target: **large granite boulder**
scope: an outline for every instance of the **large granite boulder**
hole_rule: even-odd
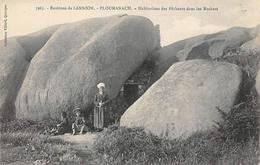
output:
[[[16,101],[16,114],[17,118],[26,118],[38,120],[46,118],[54,118],[58,117],[61,111],[70,111],[75,106],[79,106],[84,109],[90,106],[93,100],[93,97],[96,91],[96,84],[101,81],[105,83],[108,94],[110,98],[114,98],[118,93],[123,83],[143,62],[156,46],[154,31],[154,27],[151,21],[145,17],[121,15],[101,18],[95,18],[82,21],[61,26],[51,37],[48,41],[37,53],[31,61],[30,65],[18,94]]]
[[[206,36],[207,35],[201,35],[193,37],[183,40],[185,44],[184,45],[183,49],[179,50],[181,51],[176,52],[176,56],[179,60],[180,61],[185,61],[188,56],[190,51],[191,51],[195,44],[196,46],[197,44],[202,42]],[[174,43],[170,46],[174,46],[176,44]]]
[[[156,64],[157,68],[156,74],[159,78],[174,62],[181,61],[197,59],[215,59],[221,57],[239,49],[241,47],[242,50],[254,50],[259,51],[259,38],[256,36],[259,36],[259,32],[260,26],[256,26],[255,28],[251,28],[235,27],[215,33],[211,34],[206,34],[193,37],[180,41],[171,44],[163,47],[158,51]]]
[[[241,46],[241,50],[249,53],[259,53],[260,51],[260,35],[257,36],[257,37],[245,43]]]
[[[0,118],[13,118],[15,115],[15,105],[14,105],[17,94],[22,82],[31,59],[32,59],[35,54],[47,41],[51,35],[59,26],[53,26],[53,27],[45,29],[36,33],[33,33],[26,36],[7,38],[7,42],[6,46],[3,39],[0,42],[0,72],[1,70],[0,79]]]
[[[252,37],[252,39],[244,43],[240,46],[241,50],[248,53],[260,53],[260,25],[255,26],[257,27],[251,29],[250,34]]]
[[[250,35],[252,34],[250,33],[252,29],[239,27],[234,27],[227,30],[212,34],[206,35],[201,42],[197,42],[187,48],[187,50],[185,54],[186,56],[185,60],[194,59],[207,59],[209,58],[214,59],[222,56],[223,55],[228,53],[233,50],[238,48],[244,43],[254,38]],[[196,53],[194,53],[194,48],[196,51]]]
[[[152,60],[154,61],[155,65],[154,75],[154,79],[157,79],[161,77],[167,70],[171,65],[177,62],[185,60],[186,56],[185,55],[184,49],[185,51],[187,50],[186,48],[190,47],[192,45],[197,42],[200,42],[204,37],[204,35],[200,35],[200,36],[193,37],[185,40],[178,41],[174,43],[163,47],[157,51],[153,53]]]
[[[159,136],[171,138],[186,138],[194,132],[203,130],[212,129],[216,122],[220,121],[220,115],[216,107],[218,107],[227,112],[229,109],[235,102],[240,90],[240,86],[242,79],[242,73],[238,66],[224,62],[216,62],[205,60],[189,60],[189,61],[174,63],[165,74],[147,90],[145,94],[140,98],[131,106],[128,109],[121,118],[120,125],[128,127],[143,127],[147,131]]]

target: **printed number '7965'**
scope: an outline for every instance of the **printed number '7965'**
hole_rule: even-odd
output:
[[[44,10],[44,7],[43,6],[40,6],[36,7],[36,10]]]

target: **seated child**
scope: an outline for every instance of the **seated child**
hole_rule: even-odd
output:
[[[67,113],[66,112],[62,112],[61,115],[61,121],[58,125],[57,123],[57,128],[52,129],[51,133],[54,135],[61,135],[69,131],[69,122],[67,117]]]
[[[83,131],[87,128],[86,126],[86,122],[83,116],[82,115],[80,108],[77,108],[73,110],[76,114],[76,118],[73,124],[72,125],[73,134],[72,132],[73,136],[74,135],[78,132],[81,134],[83,134]]]

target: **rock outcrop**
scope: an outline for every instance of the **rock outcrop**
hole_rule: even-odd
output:
[[[171,139],[176,138],[184,138],[190,135],[194,132],[203,130],[212,129],[216,122],[220,121],[220,115],[216,107],[218,107],[226,111],[235,103],[237,95],[239,94],[240,85],[242,81],[242,72],[236,65],[224,62],[216,62],[205,60],[189,60],[189,61],[174,63],[165,74],[147,90],[145,94],[134,103],[123,115],[120,122],[121,126],[132,127],[143,127],[147,131],[159,136],[167,137]]]
[[[7,118],[13,118],[15,113],[15,105],[14,105],[17,94],[22,82],[31,59],[33,58],[35,54],[47,41],[51,35],[59,26],[55,26],[48,28],[38,32],[30,34],[26,36],[8,38],[6,45],[4,40],[0,40],[0,72],[1,70],[0,79],[0,117]]]
[[[52,35],[48,41],[33,57],[17,97],[15,105],[17,118],[25,118],[39,120],[46,118],[54,118],[58,117],[61,111],[69,111],[76,105],[84,109],[91,105],[96,89],[96,84],[101,81],[105,83],[108,94],[112,98],[116,96],[125,80],[137,69],[156,46],[155,42],[154,27],[151,21],[147,18],[136,16],[111,16],[113,17],[95,18],[74,23],[63,25],[57,30]]]
[[[252,40],[249,41],[245,43],[241,46],[241,50],[244,51],[248,52],[253,51],[253,53],[260,53],[260,35],[258,36]]]
[[[239,49],[248,51],[253,50],[259,52],[260,47],[259,32],[259,26],[254,28],[250,28],[234,27],[227,30],[212,34],[202,35],[197,36],[180,41],[174,43],[167,46],[161,48],[158,52],[157,59],[158,77],[159,77],[174,63],[178,61],[182,61],[196,59],[213,59],[221,57],[228,54],[233,51]]]

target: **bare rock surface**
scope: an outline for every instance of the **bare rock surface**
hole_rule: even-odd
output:
[[[15,107],[14,103],[19,89],[22,83],[31,59],[33,58],[36,53],[40,50],[50,37],[56,30],[60,26],[52,26],[54,27],[47,28],[36,33],[33,33],[26,36],[8,38],[7,43],[3,40],[0,41],[0,82],[0,117],[7,118],[13,118],[15,113]]]
[[[105,83],[108,95],[113,98],[117,95],[123,83],[144,61],[150,52],[152,52],[155,46],[154,26],[150,20],[144,17],[127,16],[115,16],[99,18],[95,18],[82,21],[61,26],[50,38],[46,44],[38,51],[31,61],[25,77],[16,99],[16,117],[38,120],[46,118],[55,118],[59,116],[61,111],[70,111],[74,106],[78,106],[84,109],[91,105],[96,89],[96,84],[101,81]]]
[[[239,92],[239,88],[242,80],[242,74],[240,69],[236,65],[224,62],[214,62],[206,60],[189,60],[189,61],[174,63],[164,75],[147,90],[145,94],[134,103],[123,115],[120,122],[121,126],[132,127],[143,127],[146,131],[151,132],[156,135],[171,138],[175,138],[186,137],[196,131],[212,129],[216,121],[220,121],[220,115],[216,107],[226,110],[233,105]]]
[[[205,34],[193,37],[180,41],[171,44],[163,47],[158,51],[156,60],[157,59],[156,63],[157,69],[156,73],[159,77],[173,64],[180,61],[190,60],[197,59],[213,59],[218,58],[222,56],[240,48],[247,51],[252,50],[259,52],[260,48],[259,31],[259,25],[254,28],[232,27],[232,28],[215,33],[211,34]]]

